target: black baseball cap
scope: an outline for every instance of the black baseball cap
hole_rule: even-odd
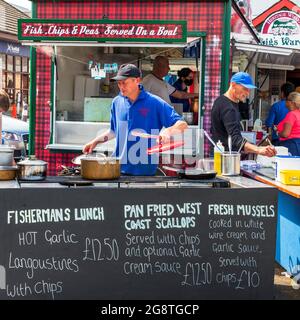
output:
[[[143,77],[142,76],[142,74],[139,68],[132,64],[125,64],[121,65],[115,77],[111,78],[111,82],[112,81],[124,80],[130,77],[139,78]]]

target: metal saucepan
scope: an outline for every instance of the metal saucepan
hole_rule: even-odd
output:
[[[18,178],[21,180],[36,181],[45,179],[47,174],[47,162],[40,160],[36,159],[34,155],[29,158],[24,160],[17,163],[18,169],[19,167]]]
[[[12,166],[14,162],[14,157],[13,159],[14,150],[9,147],[5,145],[0,145],[0,166]]]
[[[81,158],[81,176],[86,179],[95,180],[107,180],[116,179],[120,177],[120,164],[119,159],[112,157],[107,157],[103,154],[97,154],[93,155],[86,155]]]

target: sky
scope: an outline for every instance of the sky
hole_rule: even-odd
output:
[[[252,16],[255,17],[266,10],[267,9],[274,4],[280,1],[278,0],[250,0],[252,11]],[[298,6],[300,7],[300,0],[290,0]]]
[[[253,17],[255,17],[264,11],[275,3],[279,1],[280,0],[251,0],[252,12]],[[31,1],[23,0],[4,0],[7,2],[21,6],[28,9],[31,9]],[[300,7],[300,0],[292,0],[294,3]]]
[[[23,0],[4,0],[7,2],[12,4],[16,4],[17,5],[25,8],[31,10],[31,1]]]

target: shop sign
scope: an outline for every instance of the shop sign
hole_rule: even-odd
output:
[[[19,40],[48,41],[94,41],[103,42],[107,41],[146,42],[186,42],[186,21],[180,20],[181,21],[169,20],[165,21],[157,20],[106,20],[68,20],[46,19],[18,19],[18,36]]]
[[[300,15],[292,11],[278,11],[267,18],[262,27],[260,37],[263,45],[274,46],[286,47],[291,48],[300,48]]]
[[[1,41],[0,44],[0,52],[8,55],[23,56],[29,57],[29,48],[20,45],[20,44],[11,42]]]

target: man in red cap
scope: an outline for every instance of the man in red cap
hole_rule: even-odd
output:
[[[243,72],[238,72],[231,77],[230,86],[226,93],[217,98],[214,103],[211,114],[212,127],[211,128],[213,140],[216,142],[220,140],[225,147],[225,150],[228,150],[228,136],[230,135],[232,139],[232,151],[242,150],[246,153],[253,153],[271,157],[276,154],[276,149],[272,146],[259,147],[246,141],[241,134],[242,128],[240,122],[240,116],[238,106],[239,101],[244,102],[249,97],[251,89],[255,89],[256,87],[253,83],[251,76],[247,73]]]

